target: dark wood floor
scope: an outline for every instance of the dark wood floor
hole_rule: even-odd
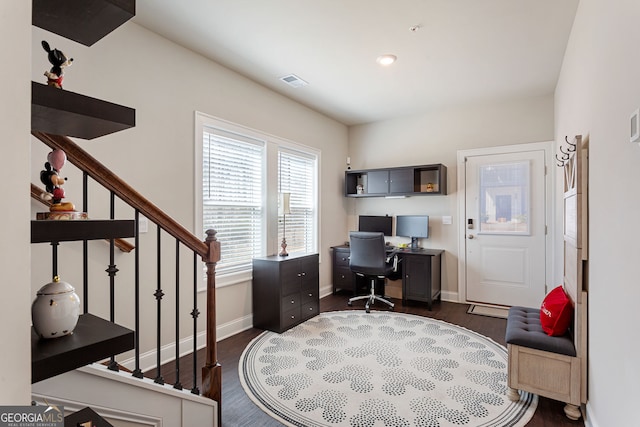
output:
[[[218,357],[223,369],[222,400],[222,418],[224,427],[256,426],[267,427],[283,426],[258,408],[246,395],[239,381],[238,364],[242,352],[248,343],[264,331],[253,328],[219,342]],[[504,336],[507,320],[497,318],[467,314],[468,305],[445,302],[435,302],[432,311],[428,311],[424,303],[411,302],[404,306],[401,301],[395,301],[394,311],[435,318],[468,328],[486,336],[505,346]],[[567,427],[584,426],[583,420],[572,421],[566,418],[563,411],[563,403],[540,397],[535,415],[527,425],[529,427]],[[346,303],[350,295],[345,292],[321,298],[320,307],[322,312],[353,309],[362,310],[362,303],[355,302],[351,309]],[[184,388],[192,389],[193,357],[186,357],[181,360],[181,382]],[[165,381],[172,384],[175,382],[175,364],[170,364],[162,367],[162,375]],[[204,365],[204,351],[199,351],[198,356],[198,366]],[[156,372],[148,374],[152,378],[156,376]]]

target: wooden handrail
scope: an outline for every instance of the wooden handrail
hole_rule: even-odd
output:
[[[46,206],[51,206],[51,202],[44,199],[40,196],[46,191],[33,184],[31,184],[31,188],[30,192],[32,199],[36,200]],[[119,239],[114,239],[115,246],[119,248],[123,252],[129,253],[136,247],[129,242],[123,239],[117,238]]]
[[[101,163],[86,152],[68,137],[59,135],[54,135],[42,132],[32,131],[34,136],[53,149],[62,149],[66,154],[67,160],[86,173],[93,179],[139,212],[181,242],[190,249],[198,254],[206,261],[209,249],[208,245],[199,239],[168,215],[141,195],[130,186]]]

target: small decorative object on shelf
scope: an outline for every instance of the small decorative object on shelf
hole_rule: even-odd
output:
[[[59,174],[66,161],[66,155],[63,150],[57,149],[49,153],[47,157],[48,162],[45,162],[45,169],[41,171],[40,176],[41,181],[45,186],[46,192],[40,196],[45,200],[51,202],[50,211],[45,217],[47,219],[86,219],[86,214],[82,215],[75,215],[75,205],[71,202],[63,202],[62,199],[66,196],[62,186],[67,178],[62,178]],[[41,219],[44,215],[38,214],[38,219]]]
[[[52,64],[52,68],[44,73],[47,78],[47,84],[62,90],[62,83],[64,76],[63,68],[70,66],[73,62],[73,58],[69,58],[61,51],[57,49],[51,49],[48,43],[43,40],[42,45],[44,49],[48,54],[48,61]]]
[[[80,314],[80,301],[74,287],[68,283],[60,280],[59,276],[55,276],[52,282],[45,285],[37,292],[37,296],[32,305],[32,320],[33,326],[37,334],[42,338],[55,338],[71,334],[75,328]]]

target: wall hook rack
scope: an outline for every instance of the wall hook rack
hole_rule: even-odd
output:
[[[557,161],[557,167],[564,167],[566,161],[568,161],[570,157],[570,153],[575,152],[577,144],[569,141],[568,136],[565,136],[565,141],[567,144],[567,148],[564,150],[562,145],[558,148],[562,154],[560,157],[556,153],[555,157]]]

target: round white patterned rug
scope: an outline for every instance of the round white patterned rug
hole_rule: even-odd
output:
[[[434,319],[394,312],[339,311],[323,313],[281,334],[267,331],[255,338],[244,351],[239,362],[240,380],[248,396],[268,414],[289,426],[374,426],[397,427],[420,426],[515,427],[524,426],[534,414],[538,401],[536,395],[522,392],[520,402],[512,402],[507,397],[507,349],[488,338],[462,327]]]

